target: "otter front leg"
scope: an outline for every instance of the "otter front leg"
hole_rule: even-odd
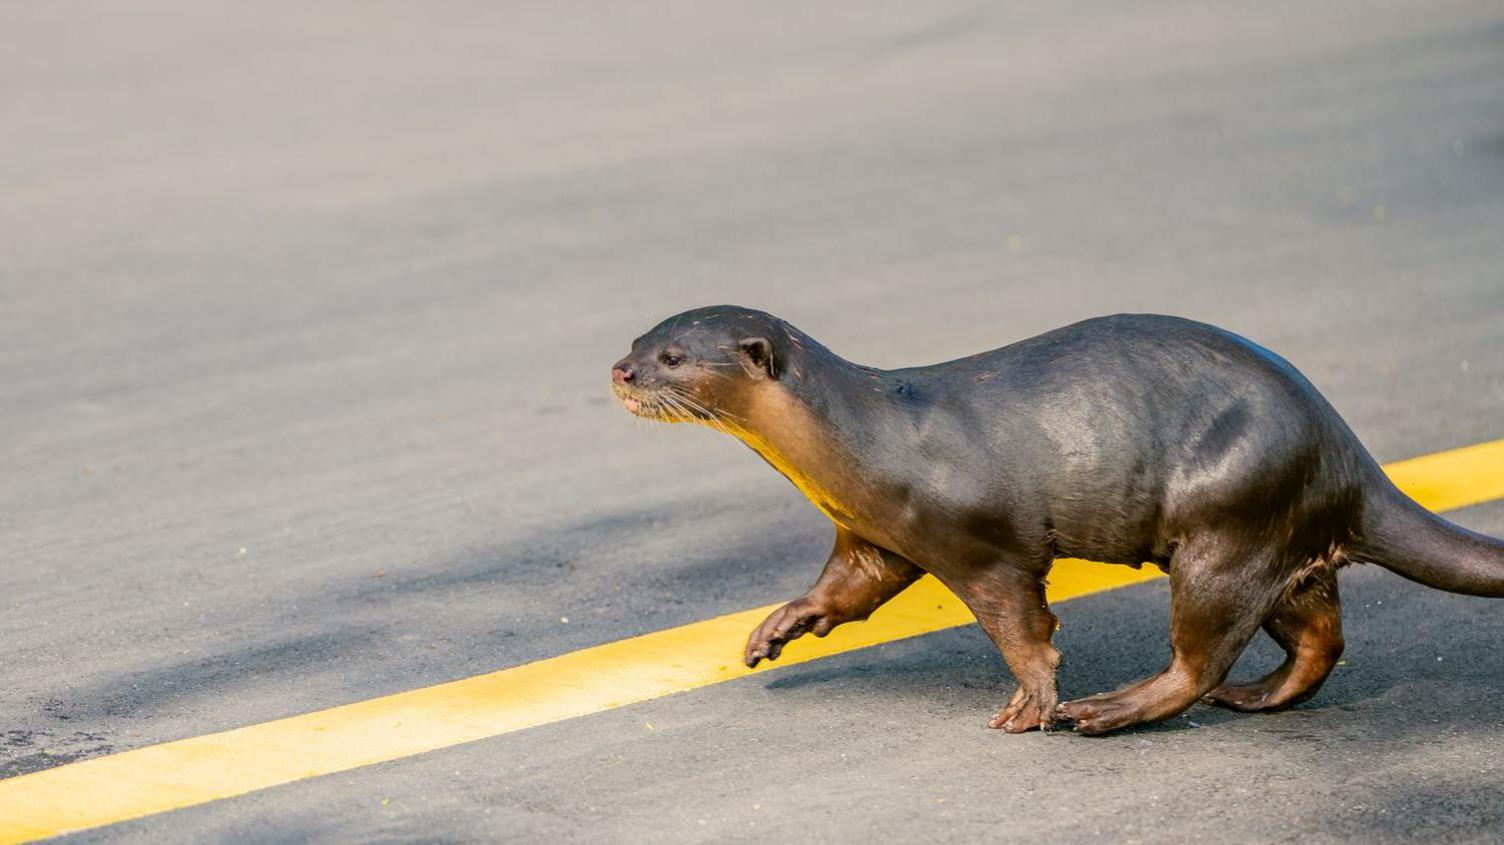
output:
[[[1019,734],[1034,729],[1049,730],[1055,725],[1057,701],[1056,673],[1061,656],[1050,641],[1059,623],[1046,604],[1044,576],[1049,568],[1015,567],[1004,564],[988,572],[986,576],[960,586],[958,593],[977,617],[979,624],[994,642],[1019,684],[1008,702],[989,722],[989,727]]]
[[[753,668],[763,659],[776,660],[786,643],[807,633],[822,637],[839,624],[865,619],[880,606],[895,596],[924,573],[918,566],[907,559],[871,544],[838,525],[835,545],[820,577],[805,595],[774,611],[751,635],[745,649],[744,663]]]

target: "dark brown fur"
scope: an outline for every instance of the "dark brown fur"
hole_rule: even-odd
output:
[[[928,571],[968,604],[1020,683],[991,725],[1012,732],[1051,727],[1061,717],[1091,735],[1166,718],[1201,700],[1241,710],[1278,710],[1311,697],[1331,671],[1343,649],[1336,570],[1347,561],[1374,562],[1434,587],[1479,595],[1504,596],[1504,544],[1433,517],[1398,491],[1319,392],[1287,362],[1243,338],[1207,325],[1170,317],[1123,315],[1078,323],[998,350],[928,367],[883,371],[847,362],[783,321],[757,311],[723,306],[678,314],[643,336],[613,369],[614,388],[632,411],[654,419],[705,423],[740,438],[788,478],[836,524],[836,545],[811,591],[773,613],[748,639],[745,662],[776,659],[787,641],[865,617]],[[1060,704],[1054,682],[1060,655],[1050,641],[1058,621],[1046,605],[1044,585],[1054,559],[1065,555],[1133,566],[1150,560],[1170,574],[1172,659],[1165,671],[1122,689]],[[1283,665],[1253,684],[1224,684],[1227,670],[1261,626],[1287,652]]]

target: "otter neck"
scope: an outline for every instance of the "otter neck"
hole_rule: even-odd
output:
[[[860,533],[864,523],[881,517],[881,511],[895,500],[889,493],[903,481],[894,475],[905,466],[912,466],[907,455],[875,454],[865,448],[875,439],[867,435],[877,428],[911,424],[914,408],[908,382],[892,374],[848,362],[825,350],[807,348],[790,357],[778,381],[764,381],[750,392],[739,413],[744,417],[733,433],[788,479],[827,516],[840,525]]]

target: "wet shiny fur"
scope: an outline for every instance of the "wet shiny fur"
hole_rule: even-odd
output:
[[[748,639],[746,663],[775,659],[787,641],[865,617],[928,571],[969,605],[1020,684],[990,725],[1011,732],[1050,728],[1064,718],[1082,733],[1097,734],[1173,716],[1200,699],[1241,710],[1277,710],[1311,697],[1343,651],[1336,569],[1351,561],[1375,562],[1434,587],[1479,595],[1504,596],[1504,545],[1433,516],[1396,490],[1331,406],[1291,364],[1246,339],[1209,325],[1162,315],[1116,315],[1073,324],[1000,349],[930,366],[885,371],[847,362],[781,319],[749,309],[720,305],[675,315],[638,339],[613,370],[613,388],[630,411],[663,422],[701,422],[740,439],[792,481],[836,526],[835,548],[811,591],[772,614]],[[1133,566],[1152,562],[1170,574],[1172,660],[1164,671],[1123,689],[1064,703],[1058,701],[1054,675],[1061,656],[1050,642],[1058,623],[1045,603],[1044,585],[1054,559],[1067,556]],[[1260,626],[1287,651],[1284,665],[1252,684],[1223,684],[1228,669]]]

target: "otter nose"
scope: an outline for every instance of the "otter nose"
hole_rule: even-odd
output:
[[[615,365],[612,370],[612,378],[614,383],[621,384],[626,384],[632,381],[635,377],[635,373],[631,368],[627,361],[623,360]]]

